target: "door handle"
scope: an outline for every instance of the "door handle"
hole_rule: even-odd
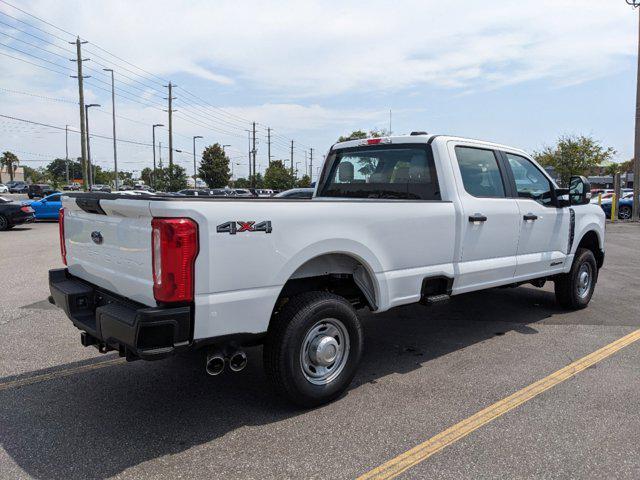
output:
[[[528,213],[522,216],[525,221],[533,221],[537,220],[538,216],[534,214],[530,213]]]
[[[475,213],[475,214],[469,216],[469,222],[483,222],[487,221],[487,217],[479,213]]]

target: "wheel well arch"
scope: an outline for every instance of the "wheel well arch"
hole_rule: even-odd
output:
[[[275,305],[274,312],[280,310],[290,297],[309,291],[317,290],[335,293],[344,297],[357,307],[368,307],[372,310],[378,310],[379,289],[372,270],[365,261],[351,254],[342,252],[327,252],[309,259],[303,263],[291,274],[281,290]]]
[[[602,267],[604,260],[604,253],[600,245],[600,241],[598,236],[595,230],[589,230],[583,235],[578,244],[577,248],[584,248],[592,251],[595,257],[598,268]]]

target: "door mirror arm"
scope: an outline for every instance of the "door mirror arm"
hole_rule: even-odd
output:
[[[557,188],[553,190],[554,195],[553,200],[554,205],[559,208],[566,207],[570,205],[569,194],[569,188]]]

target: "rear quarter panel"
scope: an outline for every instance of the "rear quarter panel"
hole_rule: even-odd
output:
[[[455,227],[455,212],[452,202],[301,200],[221,200],[150,202],[151,216],[170,217],[190,217],[199,224],[200,250],[196,263],[196,320],[194,338],[203,338],[232,333],[265,331],[278,296],[283,286],[295,270],[309,260],[327,253],[344,253],[362,262],[375,283],[377,303],[381,312],[393,306],[419,301],[422,280],[425,276],[439,274],[453,275],[453,259]],[[257,232],[217,233],[216,226],[231,221],[271,221],[272,233]]]

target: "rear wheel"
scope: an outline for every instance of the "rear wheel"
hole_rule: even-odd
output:
[[[625,220],[627,220],[631,218],[632,214],[632,209],[629,205],[624,205],[620,207],[619,212],[619,218]]]
[[[278,392],[294,403],[306,407],[313,407],[329,402],[342,394],[348,387],[356,372],[363,351],[363,338],[362,329],[355,310],[347,300],[337,295],[325,292],[308,292],[292,298],[272,320],[264,347],[264,363],[266,374]]]
[[[556,299],[562,307],[575,310],[585,308],[588,304],[593,294],[597,278],[598,270],[594,254],[591,250],[580,248],[576,252],[572,266],[569,273],[560,275],[555,281],[555,289]]]
[[[4,231],[9,229],[10,227],[10,225],[7,218],[3,215],[0,215],[0,231]]]

